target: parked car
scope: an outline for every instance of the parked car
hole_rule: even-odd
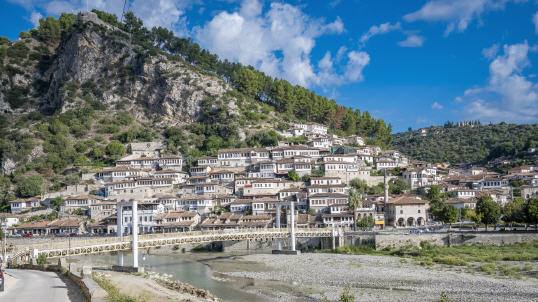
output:
[[[20,234],[11,234],[13,235],[9,235],[8,237],[13,238],[20,238],[23,236]]]
[[[65,232],[60,232],[56,234],[56,237],[66,237],[69,235]]]
[[[33,237],[32,233],[27,233],[23,235],[23,237],[28,238],[29,238]]]

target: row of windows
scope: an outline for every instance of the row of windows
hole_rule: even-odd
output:
[[[139,216],[139,222],[149,222],[153,221],[153,216]],[[132,216],[130,217],[124,217],[124,222],[132,222]]]

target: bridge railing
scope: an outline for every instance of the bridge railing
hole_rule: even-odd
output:
[[[286,228],[253,228],[251,229],[239,229],[217,230],[209,230],[185,232],[165,233],[147,234],[138,236],[139,242],[149,241],[163,239],[167,239],[189,237],[205,237],[213,235],[218,236],[224,235],[257,234],[286,234],[291,231]],[[51,250],[66,249],[93,246],[122,243],[130,243],[132,239],[132,235],[118,237],[92,237],[83,239],[71,240],[68,237],[63,240],[56,240],[44,243],[27,244],[23,245],[15,246],[15,251],[31,249],[46,250]],[[300,235],[307,234],[317,233],[326,235],[332,231],[332,228],[295,228],[297,238],[302,236]]]

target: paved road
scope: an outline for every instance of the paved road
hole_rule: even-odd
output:
[[[71,280],[54,272],[47,272],[32,270],[19,270],[5,269],[6,280],[4,292],[0,292],[0,302],[11,302],[68,302],[66,301],[80,302],[84,301],[83,297],[78,288]]]

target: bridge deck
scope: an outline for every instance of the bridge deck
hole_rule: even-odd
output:
[[[138,248],[144,248],[181,244],[197,244],[220,241],[263,240],[267,240],[281,238],[287,238],[291,235],[288,229],[280,228],[282,229],[244,230],[202,231],[178,233],[164,233],[143,235],[139,235]],[[69,238],[64,238],[64,240],[56,240],[52,242],[22,245],[18,246],[10,258],[20,257],[22,255],[28,254],[32,249],[37,249],[39,255],[44,254],[49,258],[78,255],[99,253],[132,249],[131,235],[121,237],[101,237],[73,240]],[[296,229],[295,236],[299,238],[320,237],[332,237],[332,229]]]

